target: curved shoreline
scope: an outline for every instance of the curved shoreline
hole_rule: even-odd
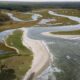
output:
[[[79,22],[80,23],[80,18],[72,17],[72,16],[60,15],[53,12],[50,12],[52,16],[53,15],[60,16],[69,18],[69,19]],[[27,74],[26,74],[23,80],[27,80],[26,75],[27,77]],[[78,24],[73,26],[75,26],[75,27],[80,25],[80,24]],[[37,42],[39,40],[34,40]],[[33,68],[34,69],[33,71],[33,73],[35,69]],[[37,49],[36,47],[35,51]],[[37,66],[36,64],[35,68]],[[45,55],[47,55],[46,53]],[[31,65],[33,66],[33,64]],[[36,80],[35,78],[34,80]],[[55,35],[55,37],[56,37],[56,36]],[[33,49],[32,50],[33,52]],[[34,56],[35,58],[35,55]],[[36,57],[37,57],[37,56],[36,55]],[[44,58],[43,57],[43,59],[44,59]],[[33,63],[34,63],[34,62],[33,61]],[[46,63],[45,62],[45,64],[46,64]],[[38,66],[39,66],[39,65],[38,64]],[[43,67],[42,66],[42,68],[43,68]],[[42,70],[42,72],[43,72],[43,71]],[[28,75],[28,76],[29,76],[30,75]],[[78,21],[78,20],[79,20],[79,21]]]
[[[52,60],[51,59],[52,56],[49,56],[49,51],[44,41],[34,40],[28,38],[28,36],[26,34],[29,31],[27,29],[25,30],[26,29],[20,28],[21,30],[23,30],[23,36],[22,36],[24,40],[22,40],[22,44],[28,48],[31,49],[34,53],[33,55],[34,55],[33,64],[32,64],[32,69],[30,69],[25,76],[23,80],[28,80],[26,78],[28,78],[31,74],[35,72],[35,77],[34,77],[34,80],[36,79],[36,76],[38,76],[43,73],[42,72],[44,72],[49,67]],[[19,52],[17,48],[8,45],[5,40],[4,41],[5,44],[8,47],[13,49],[16,50],[17,53],[19,54]],[[37,54],[37,52],[36,52],[36,47],[34,48],[33,47],[35,46],[36,43],[39,46],[37,47],[38,50],[37,51],[42,50],[42,51],[40,52],[40,54]],[[13,33],[15,30],[14,31],[10,32],[10,34],[5,38],[6,39],[9,35],[13,34]],[[27,37],[27,40],[26,41],[28,41],[27,43],[24,42],[25,38]],[[34,46],[33,45],[30,45],[31,42],[34,44]],[[33,51],[32,49],[34,49]],[[40,62],[38,63],[38,61]],[[38,65],[40,63],[40,65]],[[36,67],[38,65],[38,67]],[[35,67],[37,68],[35,69]],[[27,36],[25,37],[25,36]],[[31,41],[29,42],[29,41]],[[40,49],[40,48],[42,48]],[[48,53],[46,54],[46,53]],[[40,57],[42,57],[40,58]],[[42,58],[44,58],[42,59]],[[52,58],[52,59],[54,59]],[[43,61],[41,62],[41,61]],[[25,36],[24,36],[25,35]],[[42,49],[43,49],[43,50]],[[45,53],[45,54],[44,53]],[[29,74],[28,74],[29,73]]]
[[[37,21],[39,18],[44,17],[42,15],[34,13],[32,13],[32,17],[31,15],[32,20],[23,20],[16,17],[11,13],[7,13],[8,16],[14,21],[20,22],[24,22]]]
[[[33,60],[31,69],[27,72],[23,79],[23,80],[27,80],[33,72],[34,73],[35,73],[33,80],[36,80],[36,76],[40,75],[44,70],[45,69],[49,67],[52,60],[51,59],[48,52],[47,48],[44,47],[46,47],[43,43],[43,41],[35,40],[31,39],[27,37],[27,32],[29,32],[25,29],[22,30],[24,30],[23,37],[23,41],[24,45],[32,50],[34,54],[32,55],[34,55],[34,59]]]
[[[36,80],[36,76],[37,78],[39,74],[40,75],[49,67],[52,60],[49,53],[50,53],[47,48],[47,46],[46,46],[44,41],[42,40],[43,41],[38,40],[30,39],[27,34],[28,33],[28,29],[23,28],[20,30],[23,30],[23,37],[22,35],[23,39],[22,37],[23,41],[22,39],[23,46],[24,45],[28,48],[33,51],[34,55],[33,53],[34,57],[34,59],[33,60],[31,69],[29,69],[29,70],[25,75],[23,79],[24,80],[29,80],[29,78],[34,72],[34,77],[33,75],[34,80]],[[6,45],[9,47],[13,48],[17,50],[16,48]],[[55,34],[55,36],[53,35],[55,38],[56,36]],[[78,25],[80,25],[79,23]],[[76,24],[75,26],[77,26]],[[46,36],[48,36],[47,34]],[[57,14],[57,16],[58,16],[58,15]],[[71,18],[70,17],[70,19],[71,19]],[[76,20],[75,19],[75,21],[76,21]],[[65,25],[65,27],[66,27],[66,26]],[[41,52],[41,50],[42,50],[42,51]]]
[[[55,34],[51,34],[51,32],[43,32],[42,35],[47,36],[56,37],[66,39],[72,40],[73,39],[80,39],[80,35],[63,35]]]
[[[80,35],[60,35],[58,34],[54,35],[56,34],[51,34],[50,31],[48,32],[43,32],[42,35],[54,37],[57,37],[67,39],[71,39],[69,40],[74,39],[78,39],[79,38],[80,40]],[[66,17],[79,23],[79,24],[73,26],[80,26],[80,18],[77,17],[64,15],[58,14],[52,11],[48,11],[49,14],[57,16]]]
[[[6,43],[6,39],[9,35],[5,38],[4,42],[5,46],[13,49],[19,54],[19,50],[17,48],[10,46]],[[13,30],[10,34],[10,35],[13,34],[14,31]]]

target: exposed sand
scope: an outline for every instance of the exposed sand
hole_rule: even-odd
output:
[[[42,35],[54,37],[57,37],[67,39],[80,39],[80,35],[62,35],[56,34],[52,34],[49,32],[46,32],[42,33]]]
[[[56,19],[43,19],[37,24],[47,24],[47,23],[52,21],[56,21]]]
[[[6,40],[9,35],[7,35],[5,39],[3,39],[4,42],[6,47],[12,48],[12,49],[16,50],[16,51],[19,55],[19,50],[16,48],[7,44],[6,41]],[[13,31],[11,31],[10,34],[11,36],[13,33]]]
[[[44,72],[46,68],[47,69],[50,65],[52,60],[50,56],[50,54],[48,50],[48,47],[47,49],[44,41],[30,39],[27,34],[28,33],[28,29],[24,28],[22,28],[23,32],[24,30],[22,40],[23,45],[30,49],[34,54],[33,53],[34,58],[31,66],[31,69],[27,72],[26,73],[23,79],[24,80],[31,80],[29,78],[33,73],[34,75],[33,76],[34,80],[36,80],[36,77],[42,74],[43,70]],[[44,33],[41,34],[48,36],[58,37],[66,39],[71,39],[80,38],[80,35],[75,36],[77,35],[65,35],[67,36],[63,35],[55,35],[51,34],[48,32]],[[67,17],[68,18],[75,21],[80,22],[80,18],[78,18],[74,17],[74,18],[69,16],[61,15],[59,15],[51,11],[49,11],[49,14],[57,16]],[[42,17],[38,15],[34,15],[33,18],[34,19],[36,20],[40,17]],[[47,22],[46,20],[45,22]]]
[[[23,45],[30,49],[34,54],[33,53],[34,58],[31,66],[31,69],[27,72],[26,73],[23,79],[24,80],[28,80],[29,77],[34,73],[35,73],[34,78],[34,80],[36,80],[37,76],[41,75],[43,71],[45,71],[50,65],[53,58],[52,59],[52,54],[50,57],[49,51],[44,41],[35,40],[28,38],[27,34],[28,30],[29,29],[23,28],[19,28],[24,31],[23,34],[22,41]],[[15,49],[18,54],[19,54],[19,52],[17,48],[13,47],[8,45],[4,39],[4,41],[6,46],[11,48]],[[12,31],[10,35],[13,33]],[[8,37],[7,35],[6,39]]]
[[[22,22],[23,20],[20,19],[15,17],[15,15],[14,17],[12,13],[7,13],[8,16],[14,21]]]
[[[24,80],[28,80],[29,76],[33,73],[35,73],[34,78],[34,80],[36,80],[36,76],[40,75],[42,72],[43,71],[47,68],[48,68],[49,64],[50,66],[51,61],[50,54],[48,52],[47,48],[45,46],[43,41],[35,40],[28,38],[27,34],[28,30],[24,28],[22,30],[24,31],[23,36],[23,41],[22,39],[24,46],[25,46],[30,49],[31,49],[34,54],[33,55],[34,57],[31,68],[26,74],[23,79]]]

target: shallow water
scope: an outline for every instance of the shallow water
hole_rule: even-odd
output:
[[[53,78],[53,75],[56,77],[56,80],[73,80],[71,79],[75,80],[79,80],[80,78],[78,78],[75,79],[74,77],[71,77],[77,74],[78,77],[79,77],[79,73],[77,72],[80,72],[80,67],[79,69],[80,63],[80,41],[78,40],[70,40],[64,39],[53,37],[44,36],[40,34],[40,32],[44,32],[47,31],[43,28],[37,29],[33,28],[35,29],[30,29],[29,33],[28,34],[29,37],[33,39],[42,40],[44,40],[47,44],[51,53],[52,53],[55,58],[52,60],[54,61],[52,65],[53,74],[52,71],[51,72],[52,74],[46,76],[51,76],[48,78],[52,78],[49,80],[53,80],[54,76]],[[62,71],[60,72],[54,72],[54,67],[58,68]],[[41,80],[48,80],[46,79],[42,79],[41,77]],[[71,75],[71,76],[68,75],[72,74]]]
[[[7,37],[7,36],[11,34],[15,29],[10,29],[12,30],[7,30],[0,32],[0,45],[3,44],[2,48],[3,46],[3,48],[4,49],[0,48],[0,55],[10,53],[11,53],[15,50],[13,50],[9,48],[8,48],[4,45],[4,41]],[[9,49],[11,50],[5,50],[6,49],[4,48]]]
[[[0,55],[3,54],[5,54],[7,52],[3,50],[0,50]]]
[[[47,69],[47,73],[43,73],[45,74],[43,75],[39,78],[36,80],[80,80],[79,76],[80,78],[80,40],[71,40],[65,39],[54,37],[45,36],[40,33],[44,32],[53,31],[53,32],[60,31],[67,31],[80,29],[80,24],[76,24],[78,25],[63,26],[53,27],[39,27],[33,28],[35,27],[29,28],[28,37],[32,39],[39,40],[44,40],[46,43],[50,51],[54,57],[53,58],[53,63],[52,63],[50,68]],[[10,35],[11,30],[9,31],[1,32],[0,35],[0,41],[3,41],[4,37],[6,37],[9,33]],[[69,17],[70,19],[80,22],[80,19],[75,17]],[[57,15],[60,16],[67,17],[69,16]],[[56,15],[55,12],[54,15]],[[3,52],[2,50],[1,52]]]
[[[50,51],[54,57],[53,58],[53,63],[51,65],[50,69],[47,69],[47,73],[45,73],[36,80],[80,80],[79,75],[80,77],[80,40],[76,39],[75,40],[71,40],[55,37],[46,36],[42,35],[43,32],[47,32],[51,31],[49,32],[63,31],[67,31],[76,30],[80,29],[80,24],[76,24],[78,25],[63,26],[55,27],[47,27],[41,28],[43,27],[34,28],[30,28],[28,33],[28,37],[32,39],[39,40],[44,40],[47,44],[48,47]],[[65,16],[63,17],[67,17],[73,20],[80,22],[80,18],[72,17]],[[63,15],[58,15],[61,16]]]
[[[59,68],[61,71],[62,72],[57,72],[53,74],[55,75],[57,80],[80,80],[79,75],[80,77],[80,43],[76,42],[75,43],[67,42],[66,43],[62,42],[58,42],[53,44],[48,44],[49,48],[51,52],[55,57],[54,62],[53,61],[54,66]]]

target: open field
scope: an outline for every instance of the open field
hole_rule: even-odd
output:
[[[80,35],[80,30],[75,30],[73,31],[65,31],[55,32],[51,32],[51,34],[55,34],[62,35]]]
[[[13,47],[17,48],[19,50],[19,54],[15,52],[5,54],[1,55],[0,56],[1,60],[0,58],[0,72],[1,70],[0,76],[0,80],[6,80],[4,79],[9,80],[19,80],[23,77],[27,70],[31,67],[32,59],[33,59],[32,52],[28,49],[22,45],[22,39],[21,41],[23,32],[21,30],[17,30],[15,31],[14,31],[12,35],[11,35],[5,40],[6,44],[10,47],[10,46]],[[3,44],[0,46],[1,49],[8,50],[8,51],[12,49],[10,49],[6,48]],[[4,65],[4,66],[2,69],[1,67]],[[10,70],[12,71],[9,71]]]

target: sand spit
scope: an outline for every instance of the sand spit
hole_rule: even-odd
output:
[[[28,33],[28,29],[23,28],[22,30],[24,31],[23,35],[23,39],[22,42],[23,40],[23,45],[27,47],[28,48],[33,51],[34,55],[33,53],[34,59],[33,60],[31,69],[27,72],[23,79],[24,80],[28,80],[31,75],[34,74],[34,78],[32,79],[36,80],[36,77],[39,75],[46,69],[50,66],[51,61],[52,61],[50,56],[49,53],[49,52],[44,44],[44,42],[42,41],[30,39],[27,35]]]
[[[42,34],[42,35],[54,37],[59,37],[60,38],[72,40],[73,39],[80,39],[80,35],[65,35],[53,34],[50,32],[45,32],[43,33]]]

